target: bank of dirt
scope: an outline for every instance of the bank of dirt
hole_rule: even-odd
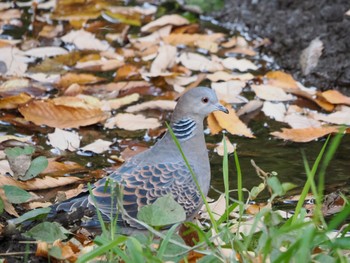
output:
[[[250,34],[270,39],[272,43],[264,48],[264,52],[274,57],[278,65],[287,72],[292,73],[295,78],[302,81],[306,86],[315,86],[322,89],[338,88],[349,94],[350,92],[350,16],[345,14],[350,8],[350,0],[344,0],[236,0],[226,0],[225,7],[222,11],[214,13],[213,16],[219,21],[223,23],[228,23],[229,27],[236,28],[242,28]],[[309,46],[311,41],[319,36],[324,45],[323,52],[316,68],[307,76],[302,76],[299,58],[302,50]]]

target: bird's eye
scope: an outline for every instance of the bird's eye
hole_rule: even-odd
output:
[[[201,100],[202,102],[206,104],[206,103],[210,102],[209,101],[208,97],[203,97]]]

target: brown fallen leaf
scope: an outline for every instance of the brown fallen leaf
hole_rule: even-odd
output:
[[[63,201],[72,198],[76,196],[82,192],[84,191],[85,185],[83,184],[79,184],[77,187],[72,189],[63,191],[59,191],[57,192],[57,196],[65,196],[59,201]]]
[[[139,68],[131,64],[125,64],[118,69],[116,74],[115,81],[127,80],[131,80],[136,78],[140,76],[139,69]]]
[[[19,105],[27,103],[28,101],[32,99],[33,98],[29,95],[25,93],[20,93],[20,94],[12,96],[1,98],[0,99],[0,109],[14,109],[18,108]]]
[[[338,132],[339,127],[335,126],[330,126],[326,127],[315,127],[299,129],[294,129],[282,128],[282,132],[271,132],[270,134],[277,137],[278,138],[295,142],[309,142],[329,134]]]
[[[78,259],[78,255],[77,251],[74,252],[73,248],[70,244],[70,242],[63,242],[59,240],[57,240],[51,245],[45,242],[39,241],[37,244],[37,249],[35,255],[37,257],[42,257],[49,258],[47,257],[56,258],[51,255],[49,255],[49,251],[52,247],[56,247],[60,248],[61,252],[61,257],[56,259],[61,261],[62,260],[70,262],[74,262]]]
[[[42,178],[34,178],[30,180],[23,182],[17,181],[15,180],[11,177],[3,175],[0,175],[0,186],[7,185],[13,185],[25,190],[33,190],[31,191],[37,190],[48,189],[66,185],[78,182],[82,179],[80,178],[71,176],[69,177],[61,177],[53,178],[55,177],[46,176]]]
[[[132,103],[137,101],[141,98],[140,97],[139,93],[132,93],[132,94],[119,98],[108,100],[101,100],[103,107],[102,109],[105,111],[115,110]]]
[[[242,116],[240,115],[248,114],[252,112],[257,110],[262,107],[264,103],[260,100],[250,100],[250,101],[238,110],[236,114],[238,115],[236,116]]]
[[[57,84],[57,85],[63,89],[65,89],[69,87],[70,85],[74,84],[78,84],[82,85],[87,84],[94,84],[105,80],[104,78],[98,77],[94,75],[90,74],[85,74],[69,73],[65,73],[67,74],[63,75]]]
[[[225,54],[233,53],[246,55],[249,56],[254,56],[258,53],[251,48],[249,47],[234,47],[236,48],[232,48],[225,51]]]
[[[208,125],[213,135],[218,134],[221,130],[225,129],[229,132],[234,135],[242,135],[246,137],[253,138],[255,138],[251,131],[237,116],[234,109],[233,109],[231,105],[221,101],[222,104],[229,110],[229,114],[224,114],[226,113],[216,111],[209,115],[208,120]]]
[[[189,24],[189,21],[185,18],[179,15],[175,14],[171,15],[165,15],[145,25],[141,28],[141,32],[152,32],[162,27],[167,25],[180,26]]]
[[[321,93],[321,95],[324,99],[333,104],[343,104],[350,105],[350,97],[344,95],[338,91],[336,90],[328,90],[326,91]]]
[[[8,200],[5,194],[5,193],[4,189],[0,187],[0,198],[2,199],[4,207],[4,210],[9,214],[14,216],[19,217],[19,215],[16,211],[14,207]],[[0,184],[1,186],[1,182],[0,180]],[[0,177],[2,176],[1,174]]]
[[[48,165],[46,168],[41,174],[43,176],[58,177],[63,176],[69,174],[87,172],[87,168],[84,167],[77,163],[69,161],[59,162],[58,160],[57,162],[55,158],[52,158],[48,159]]]
[[[62,105],[58,105],[52,100],[36,100],[29,103],[19,108],[20,113],[22,114],[27,121],[31,121],[37,125],[46,125],[51,127],[60,128],[76,128],[81,126],[85,126],[93,124],[104,121],[108,118],[108,114],[104,112],[99,108],[89,107],[75,107]]]
[[[163,73],[166,73],[168,69],[172,67],[175,63],[175,61],[177,53],[177,48],[173,46],[169,45],[163,45],[159,47],[157,56],[154,60],[152,64],[150,69],[150,73],[154,76],[159,76]]]

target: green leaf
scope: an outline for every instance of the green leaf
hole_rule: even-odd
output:
[[[44,222],[35,226],[24,234],[26,236],[31,238],[49,243],[52,243],[57,240],[63,240],[67,238],[67,237],[62,230],[60,225],[57,223],[53,222]]]
[[[62,255],[62,251],[60,247],[56,246],[54,246],[50,248],[49,251],[49,255],[57,259],[65,260],[63,259],[65,259]]]
[[[267,179],[267,183],[271,188],[274,194],[277,194],[275,195],[281,196],[285,194],[283,193],[285,193],[281,183],[280,182],[277,177],[273,176],[275,177],[270,177]]]
[[[40,156],[32,160],[32,161],[29,168],[26,172],[26,174],[22,177],[19,178],[23,181],[26,181],[35,177],[45,170],[48,165],[48,161],[46,157],[42,156]]]
[[[28,220],[40,219],[45,218],[47,214],[51,211],[51,208],[49,207],[45,207],[47,208],[40,208],[32,210],[15,219],[11,220],[11,222],[17,225]]]
[[[184,210],[182,206],[175,201],[171,195],[167,195],[156,200],[153,204],[142,207],[138,213],[137,216],[138,219],[152,226],[164,226],[173,224],[181,222],[186,219],[186,215]]]
[[[4,150],[5,154],[9,157],[16,157],[22,155],[32,155],[34,153],[35,149],[35,148],[31,146],[27,146],[23,148],[19,147],[7,148]]]
[[[23,203],[28,201],[32,196],[31,194],[24,190],[15,186],[9,185],[4,185],[3,188],[5,192],[5,194],[9,202],[14,204],[18,204]]]
[[[253,200],[265,189],[265,184],[263,183],[261,183],[257,186],[255,186],[251,189],[250,194],[250,199]]]
[[[298,186],[292,183],[286,182],[288,183],[282,183],[282,187],[284,192],[284,194],[289,191],[297,187]]]
[[[1,197],[0,198],[0,214],[2,214],[4,210],[4,203]]]

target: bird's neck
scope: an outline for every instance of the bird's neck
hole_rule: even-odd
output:
[[[180,142],[189,140],[190,139],[195,135],[199,127],[195,120],[191,118],[183,118],[171,123],[171,127],[173,132],[176,137]]]

